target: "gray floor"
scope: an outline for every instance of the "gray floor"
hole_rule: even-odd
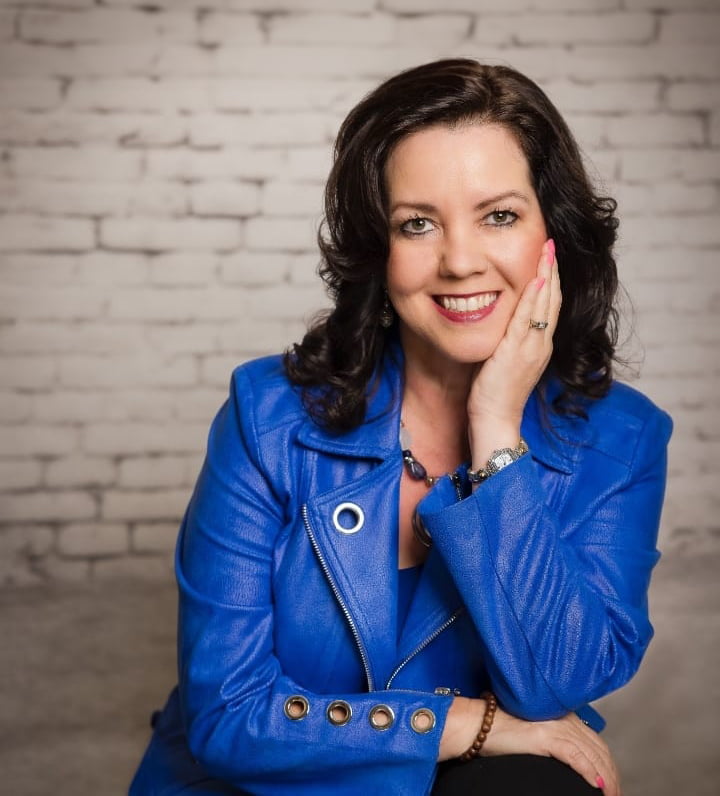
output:
[[[52,585],[0,592],[0,793],[16,796],[110,796],[124,793],[148,736],[147,720],[151,709],[161,704],[174,679],[175,593],[172,586],[121,582],[75,586]],[[720,792],[720,670],[718,634],[720,627],[720,554],[700,557],[666,557],[658,568],[651,596],[657,635],[640,673],[630,685],[600,705],[610,724],[605,736],[615,752],[623,772],[624,796],[718,796]]]

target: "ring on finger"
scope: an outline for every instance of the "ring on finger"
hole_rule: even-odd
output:
[[[549,326],[549,322],[545,320],[541,321],[538,321],[530,319],[529,324],[529,328],[543,330]]]

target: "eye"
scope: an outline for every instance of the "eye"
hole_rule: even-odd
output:
[[[408,236],[421,236],[433,230],[434,226],[433,222],[427,218],[417,216],[412,218],[411,218],[401,224],[400,229],[402,233]]]
[[[483,220],[483,222],[491,226],[511,226],[518,219],[518,215],[510,209],[496,209],[486,216]]]

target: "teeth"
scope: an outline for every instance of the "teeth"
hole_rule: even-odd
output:
[[[445,309],[460,312],[472,312],[486,307],[493,303],[498,297],[498,292],[488,292],[466,298],[461,298],[442,296],[440,299],[442,305]]]

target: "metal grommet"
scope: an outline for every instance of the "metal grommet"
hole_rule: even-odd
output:
[[[359,531],[363,527],[365,519],[363,510],[357,504],[350,502],[345,502],[338,505],[334,511],[332,517],[332,521],[335,528],[338,532],[345,534],[353,534]],[[350,525],[343,525],[340,520],[343,514],[351,515],[354,519],[354,524]]]
[[[377,730],[382,731],[389,729],[393,724],[395,720],[395,716],[393,710],[388,705],[382,704],[378,704],[371,709],[369,716],[369,721],[372,727]]]
[[[286,699],[284,706],[285,715],[291,720],[296,721],[303,719],[309,713],[309,702],[303,695],[292,695]]]
[[[352,709],[349,703],[343,700],[335,700],[329,704],[326,713],[328,719],[334,726],[343,726],[349,722],[352,716]]]
[[[410,719],[410,723],[411,727],[416,733],[423,734],[427,733],[433,730],[436,724],[436,718],[434,712],[427,708],[421,708],[414,711]]]

